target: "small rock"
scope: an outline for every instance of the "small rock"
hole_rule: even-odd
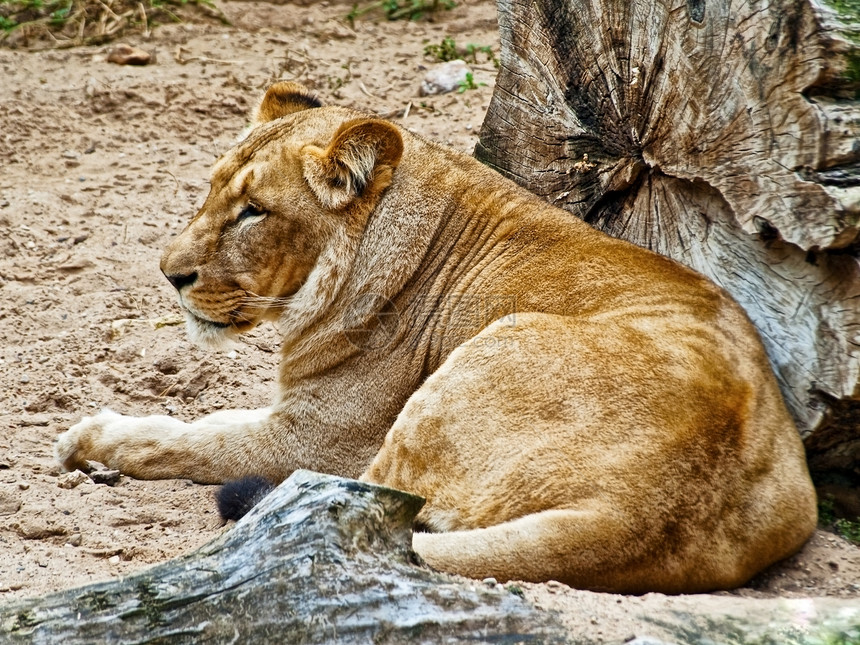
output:
[[[118,482],[121,475],[119,470],[106,470],[99,470],[93,471],[90,475],[90,479],[96,484],[104,484],[109,486],[113,486]]]
[[[27,490],[30,488],[30,484],[26,482],[19,482],[18,486],[20,490]]]
[[[61,475],[58,479],[57,485],[61,488],[68,489],[72,489],[83,483],[92,481],[86,474],[79,470],[77,470]]]
[[[63,527],[58,526],[43,518],[25,518],[11,525],[17,532],[20,537],[30,540],[40,540],[59,535],[65,535],[67,531]]]
[[[113,565],[119,564],[120,560],[120,556],[119,555],[115,555],[108,558],[108,562]]]
[[[15,492],[4,487],[5,488],[0,488],[0,516],[15,514],[21,509],[21,500]]]
[[[157,370],[163,374],[168,375],[177,374],[182,368],[182,362],[176,356],[166,356],[154,362],[154,365]]]
[[[483,583],[489,587],[494,587],[498,584],[496,579],[492,577],[490,577],[483,579]]]
[[[322,37],[327,41],[334,40],[352,39],[356,38],[356,32],[349,28],[339,20],[329,20],[322,28],[318,35]]]
[[[66,159],[71,159],[73,160],[78,158],[79,156],[77,153],[71,150],[67,150],[63,152],[61,156]]]
[[[434,67],[429,70],[421,84],[420,93],[423,96],[439,94],[450,92],[458,88],[460,84],[465,82],[470,71],[470,69],[464,61],[458,59],[441,64]]]
[[[19,424],[21,427],[42,426],[47,426],[50,422],[50,417],[45,415],[35,414],[33,415],[29,415],[20,419]],[[24,405],[25,410],[29,405],[25,400]]]
[[[82,543],[82,535],[79,533],[75,533],[70,536],[67,541],[67,544],[74,547],[79,547]]]
[[[566,589],[568,589],[568,587],[562,583],[554,580],[551,580],[546,583],[547,590],[551,593],[557,593],[561,592]]]
[[[29,376],[25,374],[20,377],[20,382],[25,384],[30,382],[30,378]]]
[[[85,463],[85,472],[90,473],[94,471],[103,470],[107,470],[106,466],[100,462],[95,461],[91,460],[87,460]]]
[[[150,63],[152,58],[151,54],[144,50],[122,43],[116,45],[109,53],[107,57],[107,61],[113,63],[123,65],[146,65]]]

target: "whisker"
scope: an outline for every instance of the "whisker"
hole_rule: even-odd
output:
[[[290,299],[287,298],[262,296],[248,292],[248,294],[243,297],[242,302],[245,305],[264,305],[273,306],[286,305]]]

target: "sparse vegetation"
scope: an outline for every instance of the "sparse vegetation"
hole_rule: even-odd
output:
[[[340,97],[340,89],[352,80],[352,74],[351,69],[352,59],[350,59],[345,63],[340,66],[340,67],[345,70],[345,74],[340,76],[333,76],[329,75],[327,78],[329,88],[333,93],[335,97]]]
[[[23,24],[36,21],[43,21],[55,26],[62,26],[69,14],[73,0],[0,0],[0,28],[7,32]]]
[[[191,11],[226,22],[225,18],[210,0],[0,0],[0,43],[27,47],[34,44],[38,46],[62,47],[104,43],[131,31],[146,32],[159,23],[182,21],[185,17],[180,13]]]
[[[837,518],[833,500],[829,498],[819,499],[818,507],[819,517],[819,526],[822,528],[832,530],[853,544],[860,545],[860,519],[851,520],[846,518]]]
[[[456,6],[456,0],[377,0],[370,2],[356,3],[345,19],[352,25],[355,19],[372,12],[377,11],[382,11],[388,20],[417,20],[427,15],[442,10],[449,10]]]
[[[463,93],[468,90],[472,90],[477,89],[481,86],[487,85],[484,83],[476,83],[473,76],[472,72],[467,72],[464,80],[458,84],[458,93]]]
[[[487,45],[468,44],[461,48],[457,46],[455,40],[451,37],[444,37],[440,44],[429,44],[424,47],[424,54],[442,62],[461,59],[469,63],[477,64],[481,62],[491,62],[497,69],[499,66],[499,62],[493,51],[491,46]],[[483,54],[484,61],[478,61],[478,54]]]
[[[454,39],[450,37],[444,37],[440,44],[429,44],[425,46],[424,51],[425,55],[429,56],[443,62],[454,60],[460,58],[460,54],[456,46]]]
[[[525,594],[523,590],[519,585],[510,584],[506,587],[505,587],[508,592],[519,597],[524,598]]]
[[[857,545],[860,545],[860,521],[852,521],[841,517],[834,522],[833,526],[837,533],[849,541]]]

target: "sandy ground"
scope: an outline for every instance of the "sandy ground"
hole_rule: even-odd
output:
[[[307,6],[228,2],[220,4],[234,25],[196,24],[169,25],[128,41],[156,54],[156,63],[142,68],[106,63],[107,47],[29,53],[0,49],[0,386],[0,601],[54,591],[122,575],[195,548],[223,531],[211,500],[214,489],[182,481],[143,482],[122,477],[116,485],[70,482],[52,458],[55,436],[84,415],[105,407],[129,414],[169,413],[188,421],[220,408],[266,406],[272,394],[278,340],[271,328],[256,330],[231,354],[207,354],[187,342],[171,288],[157,270],[161,249],[183,226],[206,196],[210,163],[231,145],[265,86],[276,79],[298,80],[314,88],[321,99],[387,115],[422,134],[471,153],[493,89],[494,66],[483,61],[472,68],[478,89],[432,97],[417,96],[421,79],[434,62],[423,54],[424,46],[451,35],[458,44],[498,45],[494,3],[460,0],[457,8],[427,23],[360,19],[352,29],[342,19],[351,5],[325,2]],[[770,570],[733,596],[817,596],[860,597],[860,550],[835,535],[820,531],[799,555]],[[610,643],[638,630],[615,615],[636,600],[574,591],[558,585],[526,585],[526,594],[544,607],[594,615],[589,625]]]

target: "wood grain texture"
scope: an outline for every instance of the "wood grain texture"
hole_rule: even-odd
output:
[[[611,234],[668,255],[713,278],[736,298],[758,327],[786,399],[817,468],[839,468],[860,475],[860,267],[860,17],[854,4],[837,0],[831,6],[812,0],[540,0],[499,0],[502,67],[476,151],[477,157],[555,204]]]
[[[424,500],[396,490],[299,470],[226,533],[191,554],[119,580],[0,605],[0,643],[55,644],[130,643],[350,643],[565,642],[564,632],[551,614],[538,612],[520,597],[499,586],[492,588],[479,582],[459,579],[416,566],[411,548],[412,523]]]

